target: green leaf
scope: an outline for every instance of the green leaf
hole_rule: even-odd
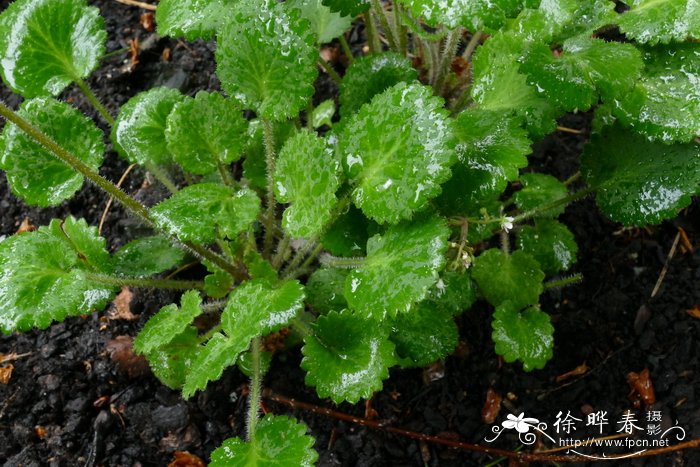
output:
[[[246,442],[238,438],[230,438],[224,441],[222,445],[212,452],[210,467],[271,467],[275,466],[284,467],[288,466],[313,467],[319,455],[312,449],[315,441],[313,437],[306,435],[307,429],[305,425],[287,417],[268,414],[257,423],[253,442]]]
[[[543,22],[535,21],[538,26],[542,26],[542,31],[534,31],[538,38],[551,42],[562,42],[566,38],[577,36],[589,36],[596,30],[605,25],[613,23],[617,18],[615,11],[615,3],[607,0],[589,0],[582,2],[578,0],[549,0],[540,2],[537,14],[542,14]],[[522,24],[514,27],[521,28]]]
[[[178,90],[164,87],[158,87],[138,94],[127,102],[121,109],[111,133],[111,138],[116,150],[130,162],[145,165],[153,164],[158,165],[171,163],[172,157],[168,149],[165,132],[168,116],[176,104],[182,101],[184,97]]]
[[[216,333],[201,350],[183,386],[183,397],[188,398],[198,390],[204,389],[208,382],[219,379],[225,368],[234,364],[239,354],[246,350],[254,337],[271,333],[287,325],[303,308],[304,290],[298,281],[287,281],[275,288],[265,280],[254,280],[246,282],[234,289],[222,314],[221,321],[223,333]]]
[[[3,142],[0,157],[0,168],[4,170],[12,192],[29,204],[44,207],[57,205],[70,197],[83,186],[84,177],[59,160],[50,152],[13,124],[8,122],[4,127],[2,135]],[[101,165],[105,148],[100,131],[91,120],[69,105],[50,98],[37,98],[23,102],[18,114],[73,154],[93,170],[97,170]]]
[[[547,45],[532,46],[520,67],[528,76],[528,82],[566,111],[586,110],[598,101],[599,94],[605,100],[612,100],[624,95],[633,87],[643,67],[640,52],[632,45],[585,37],[577,37],[566,41],[560,54],[556,58]]]
[[[260,210],[260,200],[254,192],[245,188],[237,190],[230,187],[213,183],[202,183],[186,187],[152,208],[151,213],[155,221],[170,234],[176,236],[183,241],[191,241],[199,243],[212,243],[217,239],[217,235],[225,236],[232,239],[241,232],[249,228],[256,219]]]
[[[344,15],[356,16],[361,13],[369,9],[372,0],[322,0],[323,4],[329,6],[332,11],[337,11]]]
[[[596,200],[599,207],[612,220],[628,225],[657,224],[663,220],[676,216],[678,210],[691,204],[691,196],[699,192],[700,182],[700,147],[696,144],[674,144],[668,145],[649,141],[645,138],[614,126],[603,133],[592,137],[590,143],[586,146],[582,160],[582,173],[587,183],[597,190]]]
[[[391,87],[401,82],[413,82],[417,80],[417,72],[407,58],[394,52],[384,52],[386,53],[366,55],[355,60],[348,68],[341,83],[339,100],[341,113],[345,118],[357,112],[363,104],[370,102],[375,95],[380,94]]]
[[[181,299],[181,307],[179,308],[174,303],[161,308],[155,315],[151,317],[137,336],[133,344],[134,351],[141,354],[150,354],[157,349],[168,344],[177,336],[183,333],[197,316],[202,313],[201,305],[201,298],[198,292],[192,290],[185,293]]]
[[[359,314],[344,310],[338,313],[334,311],[319,317],[314,327],[314,334],[305,337],[302,352],[304,356],[300,366],[307,372],[305,383],[314,387],[321,398],[329,397],[336,403],[347,401],[354,404],[361,398],[370,398],[374,391],[381,390],[383,380],[389,376],[388,369],[396,363],[394,355],[394,345],[388,338],[388,329],[375,320],[368,320]]]
[[[634,39],[638,42],[653,44],[660,43],[668,43],[672,41],[682,42],[689,38],[700,39],[700,8],[695,0],[629,0],[625,2],[630,6],[630,10],[621,15],[617,21],[621,31],[628,37]]]
[[[443,107],[441,99],[433,96],[431,89],[422,85],[400,83],[374,97],[370,103],[363,106],[353,120],[345,127],[340,144],[343,161],[347,174],[354,184],[352,195],[355,204],[369,217],[381,223],[396,223],[403,219],[409,219],[414,213],[427,207],[428,201],[440,193],[440,184],[450,178],[450,168],[454,160],[452,123]]]
[[[263,118],[275,120],[285,120],[298,114],[307,104],[314,91],[313,83],[317,75],[316,63],[319,52],[312,46],[313,38],[307,22],[301,19],[297,10],[271,0],[243,0],[219,34],[216,53],[217,73],[223,88],[228,94],[237,98]]]
[[[340,166],[335,153],[325,140],[308,131],[302,130],[287,141],[280,151],[273,178],[275,195],[281,203],[292,203],[283,213],[283,229],[294,238],[302,237],[310,238],[317,234],[331,219],[331,213],[337,202],[335,193],[340,184],[339,172]]]
[[[502,26],[506,18],[506,13],[512,14],[514,9],[514,3],[520,3],[513,0],[493,0],[488,2],[469,0],[448,0],[444,1],[424,0],[400,0],[416,16],[422,17],[425,23],[433,27],[442,25],[452,29],[462,25],[474,31],[482,30],[486,28],[497,29]]]
[[[369,229],[376,229],[376,224],[365,217],[360,210],[351,205],[348,210],[337,218],[333,224],[327,229],[321,240],[325,250],[333,255],[345,257],[358,256],[364,256],[366,243],[369,237]]]
[[[161,273],[178,265],[184,260],[185,254],[182,249],[173,245],[171,240],[160,236],[152,236],[134,240],[120,248],[113,257],[115,274],[130,277],[146,277]]]
[[[253,369],[252,352],[249,350],[239,355],[236,365],[241,372],[248,377],[252,378],[254,373]],[[273,354],[270,352],[261,351],[260,356],[259,367],[261,374],[265,375],[268,371],[272,362]]]
[[[212,38],[227,18],[234,10],[237,0],[160,0],[156,13],[156,21],[158,33],[162,36],[183,37],[191,42],[197,39],[208,40]]]
[[[247,121],[243,118],[241,106],[234,100],[224,98],[221,94],[199,91],[194,99],[186,98],[175,105],[167,118],[165,134],[168,149],[175,161],[187,171],[196,174],[203,175],[216,171],[219,165],[225,166],[240,158],[246,142]]]
[[[646,69],[641,79],[632,91],[622,99],[614,101],[613,113],[625,125],[653,139],[668,143],[675,142],[690,142],[700,134],[700,48],[700,43],[686,44],[666,47],[660,46],[647,50],[644,55]]]
[[[530,255],[522,251],[516,251],[509,255],[495,248],[484,252],[475,259],[472,275],[485,299],[490,303],[497,307],[507,301],[511,302],[512,306],[518,310],[528,305],[537,303],[543,288],[542,282],[545,276],[536,260]]]
[[[552,359],[553,341],[553,334],[554,330],[551,324],[549,315],[543,312],[538,307],[531,307],[522,312],[510,302],[506,301],[497,308],[494,314],[492,338],[495,343],[496,353],[502,356],[506,362],[512,362],[518,359],[523,363],[523,370],[528,371],[535,369],[542,369],[548,360]]]
[[[247,269],[251,279],[262,279],[275,284],[278,280],[278,274],[274,267],[268,261],[263,258],[261,254],[254,250],[251,250],[244,255],[244,263]]]
[[[169,343],[156,348],[146,356],[152,371],[157,378],[164,384],[173,389],[179,389],[183,386],[186,377],[193,365],[201,349],[198,331],[195,327],[189,326],[181,334],[174,336]]]
[[[403,313],[391,320],[391,340],[396,344],[396,353],[400,360],[401,367],[419,367],[427,365],[445,357],[454,351],[458,343],[458,329],[451,314],[445,310],[438,309],[434,304],[421,302],[410,313]]]
[[[332,128],[333,124],[332,119],[336,111],[335,103],[333,99],[327,99],[314,108],[310,118],[311,118],[311,123],[314,129],[318,129],[325,125]]]
[[[430,289],[426,298],[423,303],[430,304],[440,312],[444,311],[452,315],[456,315],[460,314],[471,307],[476,300],[476,286],[470,275],[467,271],[458,272],[454,271],[444,271],[441,275],[435,286]]]
[[[26,98],[41,96],[57,96],[71,83],[86,77],[97,68],[104,53],[107,34],[104,28],[104,22],[97,8],[87,6],[86,0],[17,0],[9,5],[0,17],[0,57],[3,79],[8,86]]]
[[[548,174],[532,173],[528,173],[521,176],[522,189],[517,192],[513,195],[514,202],[520,210],[525,212],[566,197],[569,193],[567,188],[564,184],[554,177]],[[538,216],[545,217],[557,217],[565,211],[565,204],[539,213]]]
[[[212,298],[222,298],[227,295],[234,284],[234,280],[231,274],[207,264],[208,269],[213,272],[204,277],[204,291],[206,295]]]
[[[536,259],[544,273],[551,275],[567,270],[575,263],[578,249],[574,236],[566,226],[555,220],[549,219],[541,219],[536,221],[534,226],[523,226],[518,232],[517,240],[519,249],[529,254]]]
[[[245,151],[246,156],[243,165],[243,175],[247,181],[249,181],[251,186],[265,191],[267,187],[267,168],[262,126],[260,120],[254,120],[250,122],[248,132],[248,142]],[[273,125],[274,145],[275,148],[280,148],[286,140],[297,132],[295,125],[291,122],[283,122]]]
[[[439,278],[438,273],[444,266],[449,232],[443,219],[436,217],[431,217],[424,219],[417,219],[410,223],[404,223],[390,227],[383,235],[377,234],[367,241],[367,256],[362,266],[348,275],[345,286],[345,296],[351,308],[365,316],[384,317],[387,313],[393,317],[399,312],[409,311],[412,304],[423,299]]]
[[[14,235],[0,242],[0,332],[26,331],[33,327],[45,329],[54,321],[63,321],[66,317],[80,315],[103,309],[115,293],[115,288],[98,283],[90,277],[90,273],[108,273],[109,258],[105,248],[105,240],[98,236],[97,228],[89,227],[85,221],[69,217],[64,221],[54,219],[49,226],[40,227],[37,231]]]
[[[310,24],[316,38],[318,44],[328,43],[345,32],[352,25],[352,18],[349,16],[344,16],[332,10],[327,6],[323,4],[322,0],[291,0],[286,3],[291,7],[296,8],[300,11],[301,17],[307,20]]]
[[[321,313],[326,313],[332,310],[337,310],[347,308],[347,302],[343,294],[345,282],[349,272],[348,270],[333,268],[319,268],[309,278],[306,285],[307,301],[314,311]]]

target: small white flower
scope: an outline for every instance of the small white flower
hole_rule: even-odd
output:
[[[509,232],[512,228],[513,230],[513,225],[514,217],[507,216],[500,218],[500,223],[501,227],[505,232]]]
[[[539,420],[534,418],[525,418],[523,413],[522,413],[516,417],[516,416],[512,414],[507,414],[507,420],[503,421],[502,424],[503,428],[508,429],[516,429],[520,433],[528,433],[530,426],[536,426],[539,422]]]

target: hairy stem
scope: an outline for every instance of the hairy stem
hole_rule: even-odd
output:
[[[457,28],[449,33],[446,39],[445,43],[436,72],[434,84],[435,90],[438,95],[442,94],[446,78],[449,72],[452,61],[455,56],[461,35],[461,29]]]
[[[268,258],[272,248],[274,239],[276,203],[274,193],[274,180],[273,180],[276,162],[275,155],[273,127],[271,121],[263,118],[264,141],[266,161],[267,199],[267,206],[264,223],[265,227],[265,233],[263,247],[263,254]]]
[[[562,183],[566,186],[569,186],[581,178],[582,175],[580,171],[578,171],[575,173]]]
[[[401,19],[401,5],[397,1],[393,1],[393,18],[395,33],[397,37],[397,44],[398,52],[403,55],[407,55],[408,51],[408,35],[406,27],[402,24]]]
[[[562,287],[579,282],[583,280],[583,274],[578,273],[571,276],[560,279],[547,282],[543,285],[545,289],[549,289]]]
[[[381,45],[376,28],[371,11],[367,11],[363,14],[366,31],[368,46],[371,53],[381,53]]]
[[[98,112],[107,123],[111,126],[115,125],[115,120],[106,108],[100,101],[90,88],[85,81],[81,79],[77,79],[75,82],[85,96],[91,104]]]
[[[365,261],[365,257],[337,257],[329,255],[324,255],[321,259],[321,263],[326,266],[334,268],[349,269],[355,269],[361,267]]]
[[[324,70],[337,85],[339,85],[342,83],[342,79],[332,66],[332,65],[327,62],[324,58],[319,56],[318,62]]]
[[[276,253],[272,260],[272,266],[277,270],[284,261],[286,256],[288,255],[291,248],[291,238],[286,233],[278,245]]]
[[[152,278],[129,278],[119,277],[96,273],[87,272],[86,275],[87,280],[107,285],[136,287],[141,288],[170,289],[178,290],[203,289],[204,285],[203,281],[192,281]]]
[[[234,186],[235,182],[228,167],[224,164],[219,162],[217,166],[218,171],[223,183],[228,186]]]
[[[177,185],[173,182],[167,172],[163,169],[155,164],[150,163],[146,163],[145,166],[148,171],[172,194],[176,193],[178,189]]]
[[[255,434],[257,426],[259,414],[259,410],[261,398],[262,374],[260,360],[260,352],[261,340],[259,336],[252,339],[251,350],[251,367],[252,373],[251,382],[249,390],[249,403],[247,425],[247,439],[251,444],[255,444]]]
[[[481,40],[485,33],[478,31],[473,34],[466,47],[463,53],[462,52],[462,57],[466,60],[470,60],[475,50],[479,44]]]
[[[389,44],[390,49],[398,52],[397,40],[396,39],[395,32],[390,24],[386,15],[386,12],[383,7],[380,0],[372,0],[372,8],[379,19],[381,25],[386,37]]]
[[[520,222],[524,220],[535,216],[543,212],[562,205],[565,205],[571,202],[584,197],[595,191],[595,188],[589,187],[573,193],[567,196],[551,202],[550,203],[546,203],[530,210],[520,214],[514,217],[513,223]]]

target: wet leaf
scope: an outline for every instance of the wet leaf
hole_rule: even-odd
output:
[[[666,43],[673,41],[682,42],[689,38],[700,39],[700,8],[695,0],[629,0],[625,3],[630,6],[629,11],[623,13],[617,21],[621,30],[628,37],[642,43],[655,44],[659,42]]]
[[[450,167],[454,161],[452,126],[440,99],[431,95],[433,91],[422,85],[400,83],[374,97],[370,103],[363,106],[353,120],[347,124],[341,138],[340,148],[346,173],[353,182],[355,187],[352,193],[353,202],[369,217],[381,223],[396,223],[400,220],[410,218],[414,212],[424,209],[428,201],[440,193],[440,184],[450,178]]]
[[[363,215],[361,211],[353,206],[350,206],[348,210],[343,214],[341,214],[327,230],[321,240],[325,250],[333,255],[345,257],[360,256],[364,256],[366,243],[369,237],[368,231],[376,227],[375,223],[369,220]]]
[[[197,329],[190,326],[185,329],[182,333],[176,336],[167,344],[156,348],[149,354],[146,357],[155,376],[164,384],[172,389],[181,389],[185,381],[186,376],[188,375],[196,360],[201,348]]]
[[[414,15],[420,17],[429,25],[433,27],[443,25],[451,29],[461,26],[466,27],[473,31],[482,30],[486,28],[497,29],[506,21],[506,14],[512,15],[518,11],[513,4],[522,4],[511,0],[496,0],[485,2],[466,0],[449,0],[436,2],[432,0],[400,0]]]
[[[186,98],[175,105],[167,118],[165,134],[168,149],[177,163],[189,173],[204,175],[216,171],[220,164],[224,167],[240,158],[244,148],[248,123],[243,117],[241,106],[235,100],[225,98],[220,94],[201,91],[193,98]]]
[[[337,11],[344,15],[355,16],[369,9],[371,0],[322,0],[323,4],[329,6],[332,11]]]
[[[254,436],[255,442],[246,442],[238,438],[230,438],[224,441],[222,445],[212,452],[210,467],[221,467],[288,466],[311,467],[315,465],[318,455],[313,449],[314,438],[306,434],[307,429],[305,425],[285,416],[279,416],[268,414],[258,422]]]
[[[547,219],[540,219],[535,222],[534,226],[523,226],[518,233],[517,238],[518,248],[536,259],[544,273],[551,275],[567,270],[576,262],[578,249],[574,236],[565,225],[555,220]]]
[[[184,97],[178,90],[164,87],[158,87],[138,94],[127,102],[121,109],[111,133],[111,138],[116,150],[131,163],[161,165],[172,163],[172,156],[168,149],[165,133],[167,118],[176,104],[182,101]]]
[[[476,285],[472,279],[471,274],[467,271],[444,271],[434,286],[429,289],[425,302],[430,302],[440,310],[444,310],[452,315],[458,315],[470,308],[477,299],[477,294]]]
[[[298,10],[272,0],[244,0],[239,2],[236,11],[219,33],[216,53],[217,73],[223,88],[229,95],[234,96],[257,113],[259,117],[275,120],[285,120],[294,116],[306,106],[314,91],[313,84],[317,74],[317,50],[312,46],[313,36],[308,27],[308,21],[300,19]]]
[[[510,255],[494,248],[484,252],[475,259],[472,275],[485,299],[494,306],[498,307],[506,301],[510,302],[510,307],[517,311],[528,305],[536,304],[543,289],[542,282],[544,278],[544,274],[540,269],[538,262],[530,255],[522,251],[515,251]]]
[[[375,235],[367,241],[367,256],[361,267],[350,272],[345,282],[345,296],[351,309],[365,316],[383,317],[388,314],[394,317],[397,313],[409,311],[412,304],[423,299],[439,278],[438,274],[445,264],[444,254],[446,250],[449,231],[440,217],[431,217],[390,227],[383,235]]]
[[[331,213],[337,202],[335,193],[340,184],[340,165],[335,153],[325,140],[304,129],[289,139],[282,148],[279,154],[273,178],[275,194],[278,200],[283,203],[292,203],[284,211],[282,224],[284,231],[294,238],[310,238],[320,232],[331,219]]]
[[[336,106],[334,100],[330,99],[327,99],[314,108],[311,117],[311,122],[314,129],[320,128],[324,126],[332,127],[333,125],[332,119],[336,111]]]
[[[102,310],[115,294],[115,288],[96,282],[89,277],[90,272],[109,273],[109,257],[105,247],[105,240],[98,236],[96,228],[88,226],[85,221],[68,217],[65,221],[53,220],[49,226],[41,227],[36,231],[10,237],[0,243],[0,332],[7,333],[17,330],[26,331],[33,327],[45,329],[54,321],[63,321],[66,317],[89,313],[95,309]]]
[[[13,192],[29,204],[44,207],[57,205],[75,194],[83,185],[84,177],[59,160],[50,152],[13,124],[8,122],[3,129],[0,158],[0,168],[6,172],[8,183]],[[91,120],[69,105],[50,98],[36,98],[24,102],[17,114],[24,118],[82,161],[93,170],[97,170],[101,165],[105,148],[100,131]]]
[[[388,338],[388,330],[378,321],[368,320],[361,315],[347,310],[339,312],[334,311],[319,317],[314,327],[314,334],[305,337],[302,352],[304,356],[301,366],[307,373],[305,380],[307,384],[315,387],[320,398],[329,397],[336,403],[344,401],[355,403],[361,398],[370,398],[373,392],[382,389],[382,381],[389,376],[388,368],[395,364],[394,345]]]
[[[128,277],[146,277],[161,273],[178,265],[184,260],[185,254],[183,250],[173,245],[173,241],[161,236],[151,236],[134,240],[121,247],[113,256],[114,269],[117,274]]]
[[[321,313],[326,313],[332,310],[337,310],[347,308],[347,302],[343,294],[345,282],[349,272],[348,270],[332,268],[320,268],[313,272],[306,283],[307,301],[314,311]]]
[[[417,80],[417,72],[406,57],[393,52],[384,52],[386,53],[366,55],[355,60],[348,68],[343,78],[340,89],[340,111],[343,117],[347,117],[357,112],[363,104],[370,102],[375,95],[380,94],[391,87],[401,82],[411,83]]]
[[[2,64],[2,75],[5,82],[10,88],[28,98],[40,96],[57,96],[71,83],[88,76],[96,69],[105,51],[106,32],[104,28],[104,21],[97,8],[87,5],[86,0],[18,0],[11,3],[0,16],[0,57]]]
[[[511,301],[505,301],[496,308],[492,325],[493,330],[492,337],[495,344],[495,352],[502,356],[506,362],[521,361],[526,372],[535,369],[542,369],[548,360],[552,358],[553,342],[553,334],[554,330],[551,324],[549,315],[543,312],[538,307],[530,307],[520,313]]]
[[[260,200],[253,190],[245,188],[237,190],[230,187],[213,183],[201,183],[186,187],[152,208],[151,213],[156,222],[169,233],[176,236],[183,241],[191,241],[199,243],[211,243],[215,241],[218,235],[234,238],[241,232],[250,227],[257,217],[260,210]],[[198,206],[193,212],[192,206]]]
[[[613,220],[628,225],[657,224],[665,219],[674,217],[678,210],[689,205],[693,194],[698,193],[700,185],[700,147],[695,144],[674,144],[668,145],[649,141],[643,137],[615,126],[609,128],[601,134],[593,136],[585,149],[582,159],[582,173],[587,183],[596,189],[596,201],[600,209]]]
[[[160,0],[156,13],[156,18],[158,33],[163,36],[182,37],[188,40],[202,39],[207,40],[212,38],[227,18],[234,10],[237,0]]]
[[[522,189],[515,193],[513,197],[515,204],[521,211],[525,212],[564,198],[569,194],[566,186],[556,178],[548,174],[532,173],[528,173],[521,176]],[[561,205],[538,213],[538,217],[557,217],[565,211],[565,205]]]
[[[155,315],[151,317],[137,336],[134,342],[134,350],[140,354],[152,354],[155,350],[168,344],[176,337],[184,332],[194,319],[202,313],[200,294],[196,291],[188,291],[181,297],[181,308],[174,304],[168,305],[160,309]]]
[[[400,313],[394,318],[390,320],[391,332],[390,339],[396,346],[396,353],[399,358],[399,362],[402,367],[422,367],[445,357],[454,351],[458,343],[458,330],[451,313],[447,310],[439,308],[432,302],[425,301],[418,304],[409,313]]]
[[[296,8],[300,11],[301,17],[307,20],[310,24],[318,44],[328,43],[345,32],[351,25],[353,19],[349,16],[344,16],[332,10],[327,6],[323,4],[322,0],[291,0],[286,3],[291,7]]]

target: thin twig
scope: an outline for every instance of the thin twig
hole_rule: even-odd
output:
[[[575,134],[580,134],[584,131],[580,130],[574,129],[567,127],[561,126],[557,126],[556,128],[558,131],[570,133]]]
[[[101,235],[102,229],[108,213],[113,203],[115,197],[110,196],[108,200],[101,216],[98,228],[98,234]],[[130,164],[124,172],[121,177],[117,182],[116,186],[120,188],[128,175],[136,166],[136,164]]]
[[[125,5],[138,7],[144,9],[148,10],[155,11],[157,7],[154,5],[142,2],[135,0],[114,0],[117,2]]]
[[[650,298],[654,298],[657,294],[661,286],[666,275],[668,270],[669,264],[674,255],[682,233],[678,231],[671,248],[667,256],[666,260],[662,269],[655,285],[651,293]]]

